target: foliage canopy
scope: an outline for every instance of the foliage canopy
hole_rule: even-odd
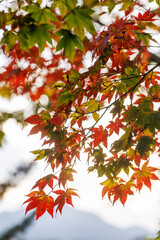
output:
[[[40,133],[43,140],[43,148],[33,151],[35,162],[44,158],[52,173],[38,180],[28,195],[26,213],[32,209],[36,208],[36,220],[47,211],[53,217],[54,210],[62,213],[63,206],[67,203],[73,206],[72,197],[78,196],[75,189],[69,188],[69,181],[73,181],[76,173],[74,167],[77,160],[81,160],[80,152],[85,152],[88,156],[87,160],[89,165],[88,172],[97,171],[98,177],[102,177],[102,198],[107,196],[114,204],[118,199],[124,205],[129,195],[133,195],[136,190],[141,190],[144,185],[151,189],[151,181],[160,179],[156,174],[157,168],[150,166],[150,155],[155,152],[160,153],[159,133],[160,129],[160,110],[159,103],[160,97],[159,74],[160,58],[151,52],[152,48],[160,45],[151,35],[159,35],[160,31],[160,0],[148,0],[156,5],[153,9],[146,9],[147,4],[140,1],[114,0],[85,0],[81,1],[73,0],[49,0],[45,3],[41,0],[16,0],[13,8],[7,8],[0,12],[0,24],[3,34],[1,41],[1,50],[9,59],[9,64],[0,72],[0,96],[8,98],[14,95],[24,95],[35,103],[35,114],[28,117],[25,121],[33,126],[29,134]],[[14,113],[9,116],[23,123],[23,117]],[[39,101],[45,95],[49,101],[44,106]],[[1,126],[8,116],[2,113],[1,118]],[[5,133],[0,129],[0,145]],[[90,58],[90,66],[86,67],[87,58]],[[109,122],[108,117],[109,112],[112,118]],[[116,8],[117,14],[113,14]],[[49,57],[45,57],[46,52]]]

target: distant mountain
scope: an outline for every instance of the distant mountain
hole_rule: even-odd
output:
[[[46,214],[37,221],[33,221],[31,225],[23,235],[21,235],[22,239],[27,240],[141,240],[148,235],[148,231],[138,227],[133,227],[125,229],[120,229],[114,226],[107,224],[94,214],[78,211],[74,209],[68,208],[66,207],[63,212],[62,216],[58,216],[54,219],[50,218],[50,216]],[[1,234],[8,229],[22,221],[24,218],[24,210],[15,212],[1,213],[0,216],[0,234]]]

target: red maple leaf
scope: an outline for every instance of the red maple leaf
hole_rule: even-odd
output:
[[[124,184],[122,183],[118,185],[114,188],[113,194],[114,194],[113,204],[119,199],[123,205],[124,205],[127,199],[128,195],[133,195],[133,190],[132,192],[131,187],[135,186],[132,181],[130,181]]]
[[[27,195],[29,197],[31,197],[23,203],[28,203],[25,214],[27,214],[27,212],[35,208],[36,208],[36,220],[43,215],[46,211],[53,217],[54,200],[51,196],[47,196],[43,190],[39,190],[41,191],[34,191]]]
[[[158,14],[156,13],[151,13],[150,10],[149,8],[144,14],[139,13],[138,15],[139,16],[134,18],[138,21],[154,21],[157,19],[153,19],[154,16]]]
[[[51,188],[53,189],[53,179],[59,180],[58,179],[55,175],[51,174],[48,175],[38,180],[34,186],[31,188],[33,189],[37,187],[38,187],[40,191],[42,189],[43,190],[46,186],[47,185]]]
[[[41,123],[42,119],[41,116],[37,115],[32,115],[26,119],[25,118],[25,122],[32,124],[36,124]]]
[[[122,119],[121,121],[118,117],[115,121],[110,121],[109,125],[107,125],[107,127],[109,130],[109,136],[110,136],[115,132],[117,134],[119,134],[120,129],[124,127],[123,122],[122,124]]]
[[[60,116],[57,115],[52,118],[50,120],[51,123],[58,126],[61,126],[64,121],[64,118]]]
[[[92,143],[93,143],[94,147],[98,146],[100,143],[104,143],[103,144],[107,149],[107,141],[108,133],[107,129],[103,129],[102,125],[101,124],[98,128],[94,128],[93,130],[92,139],[94,139]]]
[[[72,206],[73,207],[74,207],[72,201],[72,195],[74,196],[78,196],[79,198],[78,194],[73,191],[74,190],[76,189],[74,189],[68,188],[66,191],[62,190],[58,190],[54,191],[54,193],[60,195],[56,198],[55,202],[55,206],[58,205],[56,211],[56,212],[59,211],[62,215],[62,210],[65,204],[66,203]]]

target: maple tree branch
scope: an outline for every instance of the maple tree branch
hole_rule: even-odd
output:
[[[101,59],[102,61],[103,56],[99,56],[93,65],[90,67],[89,68],[87,71],[81,74],[80,79],[84,79],[90,75],[91,73],[95,73],[97,70],[97,68],[101,69],[100,64]],[[132,44],[133,45],[132,47],[122,48],[118,48],[117,50],[127,49],[138,48],[138,49],[143,48],[151,47],[156,48],[160,47],[160,46],[155,46],[149,45],[151,46],[135,46]],[[149,52],[151,57],[150,56],[150,60],[156,62],[156,63],[160,63],[160,56],[159,58],[156,54]],[[110,74],[109,78],[110,77],[114,75],[118,73],[116,72],[114,73],[110,73]]]
[[[143,81],[146,76],[156,68],[159,66],[160,66],[160,63],[157,63],[156,66],[155,66],[145,73],[142,78],[137,82],[139,83],[137,83],[125,93],[121,96],[108,106],[103,108],[100,109],[105,109],[106,108],[108,111],[108,107],[109,108],[124,97],[124,96],[129,95],[127,94],[133,91],[134,91],[135,88]]]
[[[157,55],[150,52],[149,51],[150,55],[150,60],[156,62],[156,63],[160,63],[160,57],[157,56]],[[133,45],[134,49],[136,46],[134,44],[129,41],[124,37],[122,38],[124,39],[132,45]],[[136,48],[146,47],[148,46],[141,46],[139,47]],[[149,46],[150,47],[160,47],[160,46]]]
[[[136,47],[136,46],[128,40],[123,36],[124,37],[120,37],[122,38],[132,45],[135,49]]]
[[[135,77],[140,77],[142,76],[142,80],[141,78],[136,85],[131,88],[125,93],[117,99],[112,103],[109,105],[105,107],[103,107],[99,109],[83,113],[76,110],[77,111],[71,111],[73,114],[74,112],[84,115],[91,114],[95,112],[100,111],[107,108],[107,109],[111,107],[113,105],[118,101],[120,100],[130,92],[134,91],[134,90],[143,80],[146,75],[147,75],[160,65],[160,61],[157,64],[146,73],[142,75],[137,75],[139,76],[136,75],[131,77],[124,78],[125,80],[127,79],[131,79]],[[97,87],[95,86],[99,86],[102,84],[100,83],[96,84],[93,88]],[[116,81],[120,81],[124,79],[122,78],[123,79],[119,79],[115,80],[114,78],[114,82]],[[111,84],[104,89],[105,90],[113,84],[111,81]],[[88,91],[92,89],[91,87],[90,89],[86,89],[85,91]],[[160,60],[160,58],[158,58],[159,60]]]
[[[101,110],[105,109],[101,116],[99,118],[92,126],[88,132],[87,132],[78,145],[79,146],[81,142],[85,141],[84,140],[88,135],[91,131],[103,117],[110,107],[116,103],[129,93],[133,91],[134,91],[135,88],[143,81],[146,76],[156,68],[159,66],[160,66],[160,63],[157,63],[156,65],[143,75],[143,77],[139,80],[137,84],[136,84],[125,93],[109,105],[100,109],[96,110],[96,112]]]

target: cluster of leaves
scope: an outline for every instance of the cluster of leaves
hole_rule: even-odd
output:
[[[77,159],[81,159],[80,152],[88,153],[89,172],[96,171],[99,177],[103,177],[102,198],[107,194],[109,199],[114,203],[119,199],[124,205],[129,195],[133,195],[135,190],[141,190],[144,185],[151,189],[151,180],[159,180],[155,172],[157,168],[150,166],[149,162],[151,153],[156,152],[160,153],[160,144],[158,140],[158,136],[160,129],[160,109],[156,109],[160,99],[160,89],[159,85],[160,75],[158,69],[160,61],[150,67],[151,56],[148,50],[150,44],[156,42],[148,31],[160,31],[156,22],[160,14],[158,10],[160,6],[159,1],[154,1],[157,5],[157,10],[149,10],[134,15],[134,10],[143,7],[139,1],[113,0],[107,1],[83,0],[81,5],[77,0],[50,1],[45,6],[41,1],[17,1],[18,5],[17,10],[0,13],[0,25],[4,32],[1,42],[2,51],[10,58],[10,63],[0,75],[2,84],[1,88],[4,96],[9,96],[10,94],[25,95],[38,104],[42,96],[47,95],[48,103],[38,114],[27,117],[26,122],[34,125],[29,134],[40,133],[43,140],[43,148],[32,152],[36,155],[35,161],[44,159],[51,168],[53,172],[37,181],[32,190],[28,195],[26,213],[32,209],[36,208],[36,220],[47,211],[53,217],[54,208],[61,213],[63,207],[66,203],[72,205],[72,196],[78,196],[75,190],[68,187],[69,182],[74,180],[73,176],[76,172],[74,168]],[[117,16],[111,23],[98,32],[97,28],[106,23],[100,22],[101,15],[110,14],[116,6],[125,16],[121,18]],[[93,63],[89,68],[85,69],[84,61],[88,53],[92,54]],[[108,110],[112,116],[112,120],[108,123],[107,118]],[[110,145],[109,139],[113,136],[118,138]],[[95,17],[95,8],[103,10]],[[49,58],[45,58],[45,50],[49,54]]]

